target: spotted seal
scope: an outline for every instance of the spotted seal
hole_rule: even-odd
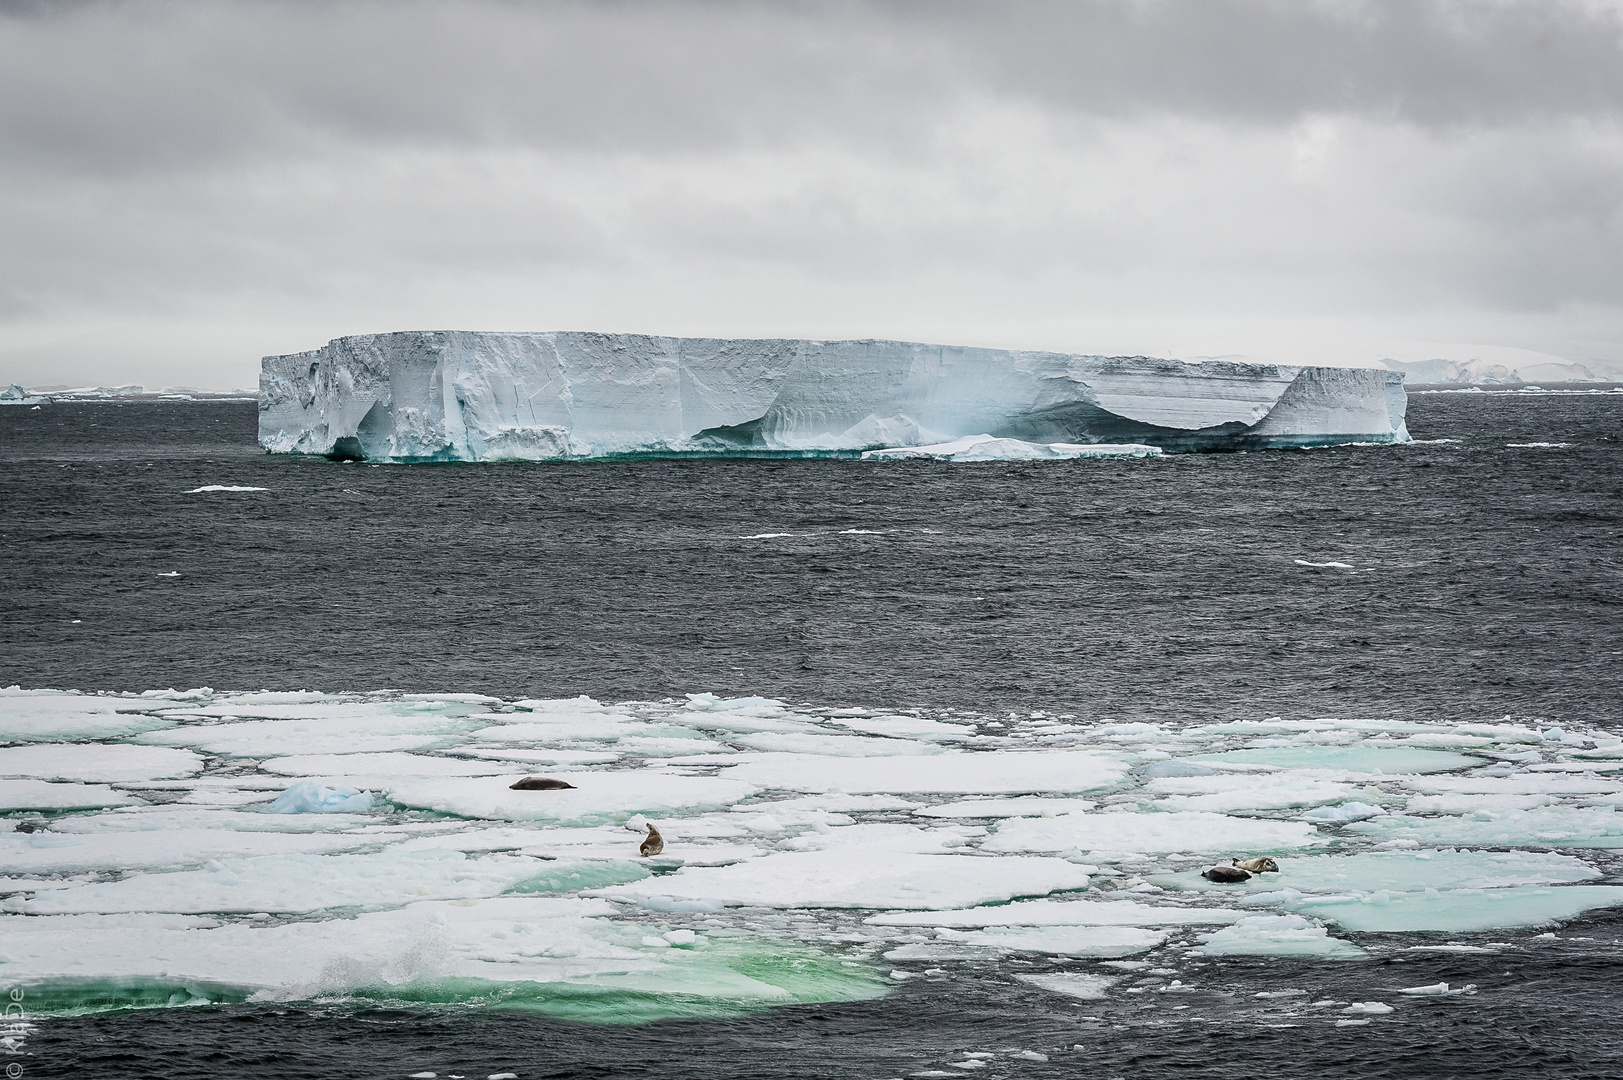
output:
[[[1279,872],[1278,862],[1269,857],[1253,857],[1242,860],[1238,859],[1232,859],[1232,865],[1253,874],[1259,874],[1267,872]]]

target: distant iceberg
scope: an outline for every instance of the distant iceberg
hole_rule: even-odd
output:
[[[384,461],[548,460],[651,456],[843,456],[917,447],[915,456],[961,460],[1139,455],[1162,451],[1195,451],[1406,442],[1404,376],[1388,370],[1077,355],[879,341],[736,340],[598,334],[420,331],[343,337],[311,352],[263,358],[259,397],[259,441],[268,451]]]

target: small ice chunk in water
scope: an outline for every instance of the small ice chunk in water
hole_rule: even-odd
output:
[[[1107,989],[1119,981],[1119,977],[1078,973],[1056,974],[1015,974],[1016,979],[1047,991],[1083,1000],[1101,1000],[1105,998]]]
[[[969,945],[984,946],[1010,951],[1093,957],[1119,957],[1146,952],[1164,943],[1168,936],[1165,932],[1125,926],[1099,927],[1000,927],[963,934],[960,940]]]
[[[690,946],[696,942],[697,936],[692,929],[677,929],[663,933],[663,939],[671,945],[676,946]]]
[[[329,787],[308,779],[295,784],[284,791],[271,805],[270,812],[280,814],[319,813],[367,813],[373,808],[372,794],[347,787]]]
[[[1394,1011],[1393,1007],[1377,1001],[1369,1002],[1352,1002],[1341,1011],[1351,1014],[1378,1015],[1388,1014]]]
[[[1476,989],[1475,984],[1469,984],[1459,988],[1451,988],[1449,983],[1445,981],[1436,984],[1400,989],[1396,990],[1396,993],[1412,996],[1423,997],[1436,997],[1457,996],[1474,993]]]

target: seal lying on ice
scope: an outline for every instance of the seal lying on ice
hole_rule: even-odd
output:
[[[1267,872],[1279,872],[1279,867],[1276,861],[1269,857],[1253,857],[1242,860],[1238,859],[1232,859],[1232,865],[1253,874],[1259,874]]]
[[[522,779],[509,786],[511,790],[547,790],[574,789],[574,785],[551,777],[538,777],[530,776]]]
[[[1237,866],[1227,866],[1217,865],[1203,871],[1201,876],[1211,881],[1221,883],[1235,883],[1247,880],[1252,876],[1249,872]]]
[[[664,845],[662,836],[653,825],[649,823],[647,836],[641,843],[639,849],[640,855],[648,857],[660,854],[663,850]]]

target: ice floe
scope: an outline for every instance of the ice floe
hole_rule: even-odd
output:
[[[184,726],[137,735],[134,741],[150,745],[187,747],[214,755],[257,758],[313,754],[374,752],[425,749],[454,743],[472,730],[466,720],[434,715],[399,716],[386,713],[353,717],[339,715],[308,719],[256,720]]]
[[[1296,915],[1248,917],[1218,931],[1203,936],[1203,942],[1194,952],[1199,955],[1219,955],[1302,957],[1318,957],[1334,959],[1354,959],[1366,955],[1365,950],[1349,942],[1330,936],[1324,925]]]
[[[1133,926],[1150,927],[1231,923],[1247,916],[1245,911],[1226,908],[1149,905],[1130,900],[1063,900],[1039,899],[965,909],[924,912],[892,912],[869,917],[866,922],[873,925],[978,928],[997,926]]]
[[[1087,887],[1089,870],[1061,859],[1034,857],[991,859],[974,856],[841,848],[832,850],[770,854],[741,865],[714,868],[686,869],[655,879],[605,890],[603,895],[638,900],[662,897],[681,900],[714,901],[717,905],[792,908],[898,909],[903,908],[958,908]]]
[[[125,737],[172,725],[174,721],[153,715],[165,702],[138,697],[90,695],[48,690],[26,690],[13,686],[0,689],[0,742],[65,741],[93,740]]]
[[[138,875],[111,882],[91,882],[37,890],[31,896],[6,900],[4,909],[29,914],[104,913],[127,911],[196,913],[309,912],[334,909],[371,910],[390,908],[421,899],[457,899],[494,896],[553,869],[545,860],[500,854],[472,857],[456,851],[421,851],[323,855],[293,854],[220,859],[209,869]]]
[[[30,779],[26,780],[0,780],[0,811],[31,810],[66,810],[103,808],[137,804],[143,801],[102,784],[58,783]]]
[[[1018,818],[998,824],[996,832],[982,846],[982,850],[1004,852],[1059,852],[1071,850],[1117,852],[1218,852],[1244,849],[1248,854],[1272,853],[1309,848],[1326,842],[1311,824],[1258,819],[1243,819],[1215,813],[1197,812],[1132,813],[1131,812],[1074,813],[1042,818]]]
[[[1257,766],[1278,769],[1312,769],[1337,770],[1358,774],[1421,774],[1445,772],[1485,763],[1482,759],[1447,751],[1411,748],[1403,746],[1379,746],[1366,743],[1358,746],[1287,746],[1237,749],[1211,754],[1192,756],[1190,760],[1220,767]]]
[[[695,935],[694,947],[650,949],[641,943],[651,927],[620,924],[612,905],[591,899],[528,898],[418,903],[345,920],[245,923],[172,915],[0,917],[9,977],[28,982],[35,1009],[82,1007],[82,1003],[132,998],[143,1001],[352,1000],[400,1005],[458,1002],[505,1004],[571,1018],[621,1022],[675,1015],[722,1015],[796,1001],[851,1000],[880,996],[883,984],[864,968],[850,968],[814,947],[750,935]]]
[[[914,812],[922,816],[940,818],[1002,818],[1032,816],[1044,816],[1090,810],[1096,805],[1089,800],[1031,796],[1010,798],[987,798],[959,801],[920,808]]]
[[[983,753],[949,751],[926,758],[892,757],[857,759],[796,754],[761,754],[727,769],[725,775],[766,788],[806,792],[988,794],[1043,792],[1083,793],[1112,787],[1124,777],[1128,767],[1116,758],[1098,753],[1072,751]]]
[[[1524,886],[1488,889],[1427,890],[1419,892],[1390,892],[1385,890],[1350,896],[1282,899],[1281,906],[1333,922],[1341,929],[1372,932],[1446,932],[1455,933],[1542,926],[1566,920],[1596,908],[1623,906],[1623,886],[1574,885],[1559,889]]]
[[[0,833],[0,864],[9,874],[56,875],[95,871],[186,869],[229,856],[330,852],[363,848],[376,841],[360,835],[257,833],[195,828],[157,830],[134,836],[123,833],[68,833],[45,829],[32,833]]]
[[[390,790],[387,797],[395,803],[471,818],[535,821],[595,823],[612,819],[623,820],[636,813],[661,814],[725,807],[756,794],[757,787],[737,779],[687,776],[643,770],[570,773],[573,790],[511,791],[511,784],[521,778],[521,774],[484,778],[409,780]]]
[[[962,947],[990,949],[1002,952],[1026,952],[1062,956],[1104,958],[1118,958],[1147,952],[1165,943],[1168,937],[1167,932],[1131,926],[1057,926],[1043,927],[1001,926],[984,930],[955,934],[947,940]],[[885,953],[887,960],[911,959],[907,951],[910,945]],[[938,948],[922,958],[945,959],[952,957],[951,951],[942,951]]]
[[[1345,831],[1384,840],[1405,839],[1429,846],[1531,846],[1589,848],[1623,848],[1623,816],[1611,805],[1584,807],[1553,806],[1530,809],[1487,809],[1461,816],[1421,817],[1394,814],[1348,825]]]
[[[87,781],[92,780],[111,783],[191,776],[203,770],[203,759],[193,751],[168,748],[119,744],[35,743],[28,745],[0,748],[0,777]]]
[[[1165,888],[1229,893],[1240,892],[1261,893],[1295,890],[1299,892],[1400,891],[1432,889],[1475,889],[1532,884],[1573,883],[1596,880],[1602,873],[1576,856],[1516,851],[1496,852],[1445,849],[1441,850],[1371,851],[1333,855],[1307,855],[1282,861],[1280,872],[1257,875],[1238,884],[1218,885],[1203,879],[1197,870],[1151,875],[1146,879]]]
[[[1315,807],[1352,798],[1356,789],[1349,783],[1275,775],[1231,774],[1227,775],[1168,777],[1153,778],[1145,786],[1150,792],[1163,796],[1160,804],[1169,809],[1220,812],[1307,807]]]

